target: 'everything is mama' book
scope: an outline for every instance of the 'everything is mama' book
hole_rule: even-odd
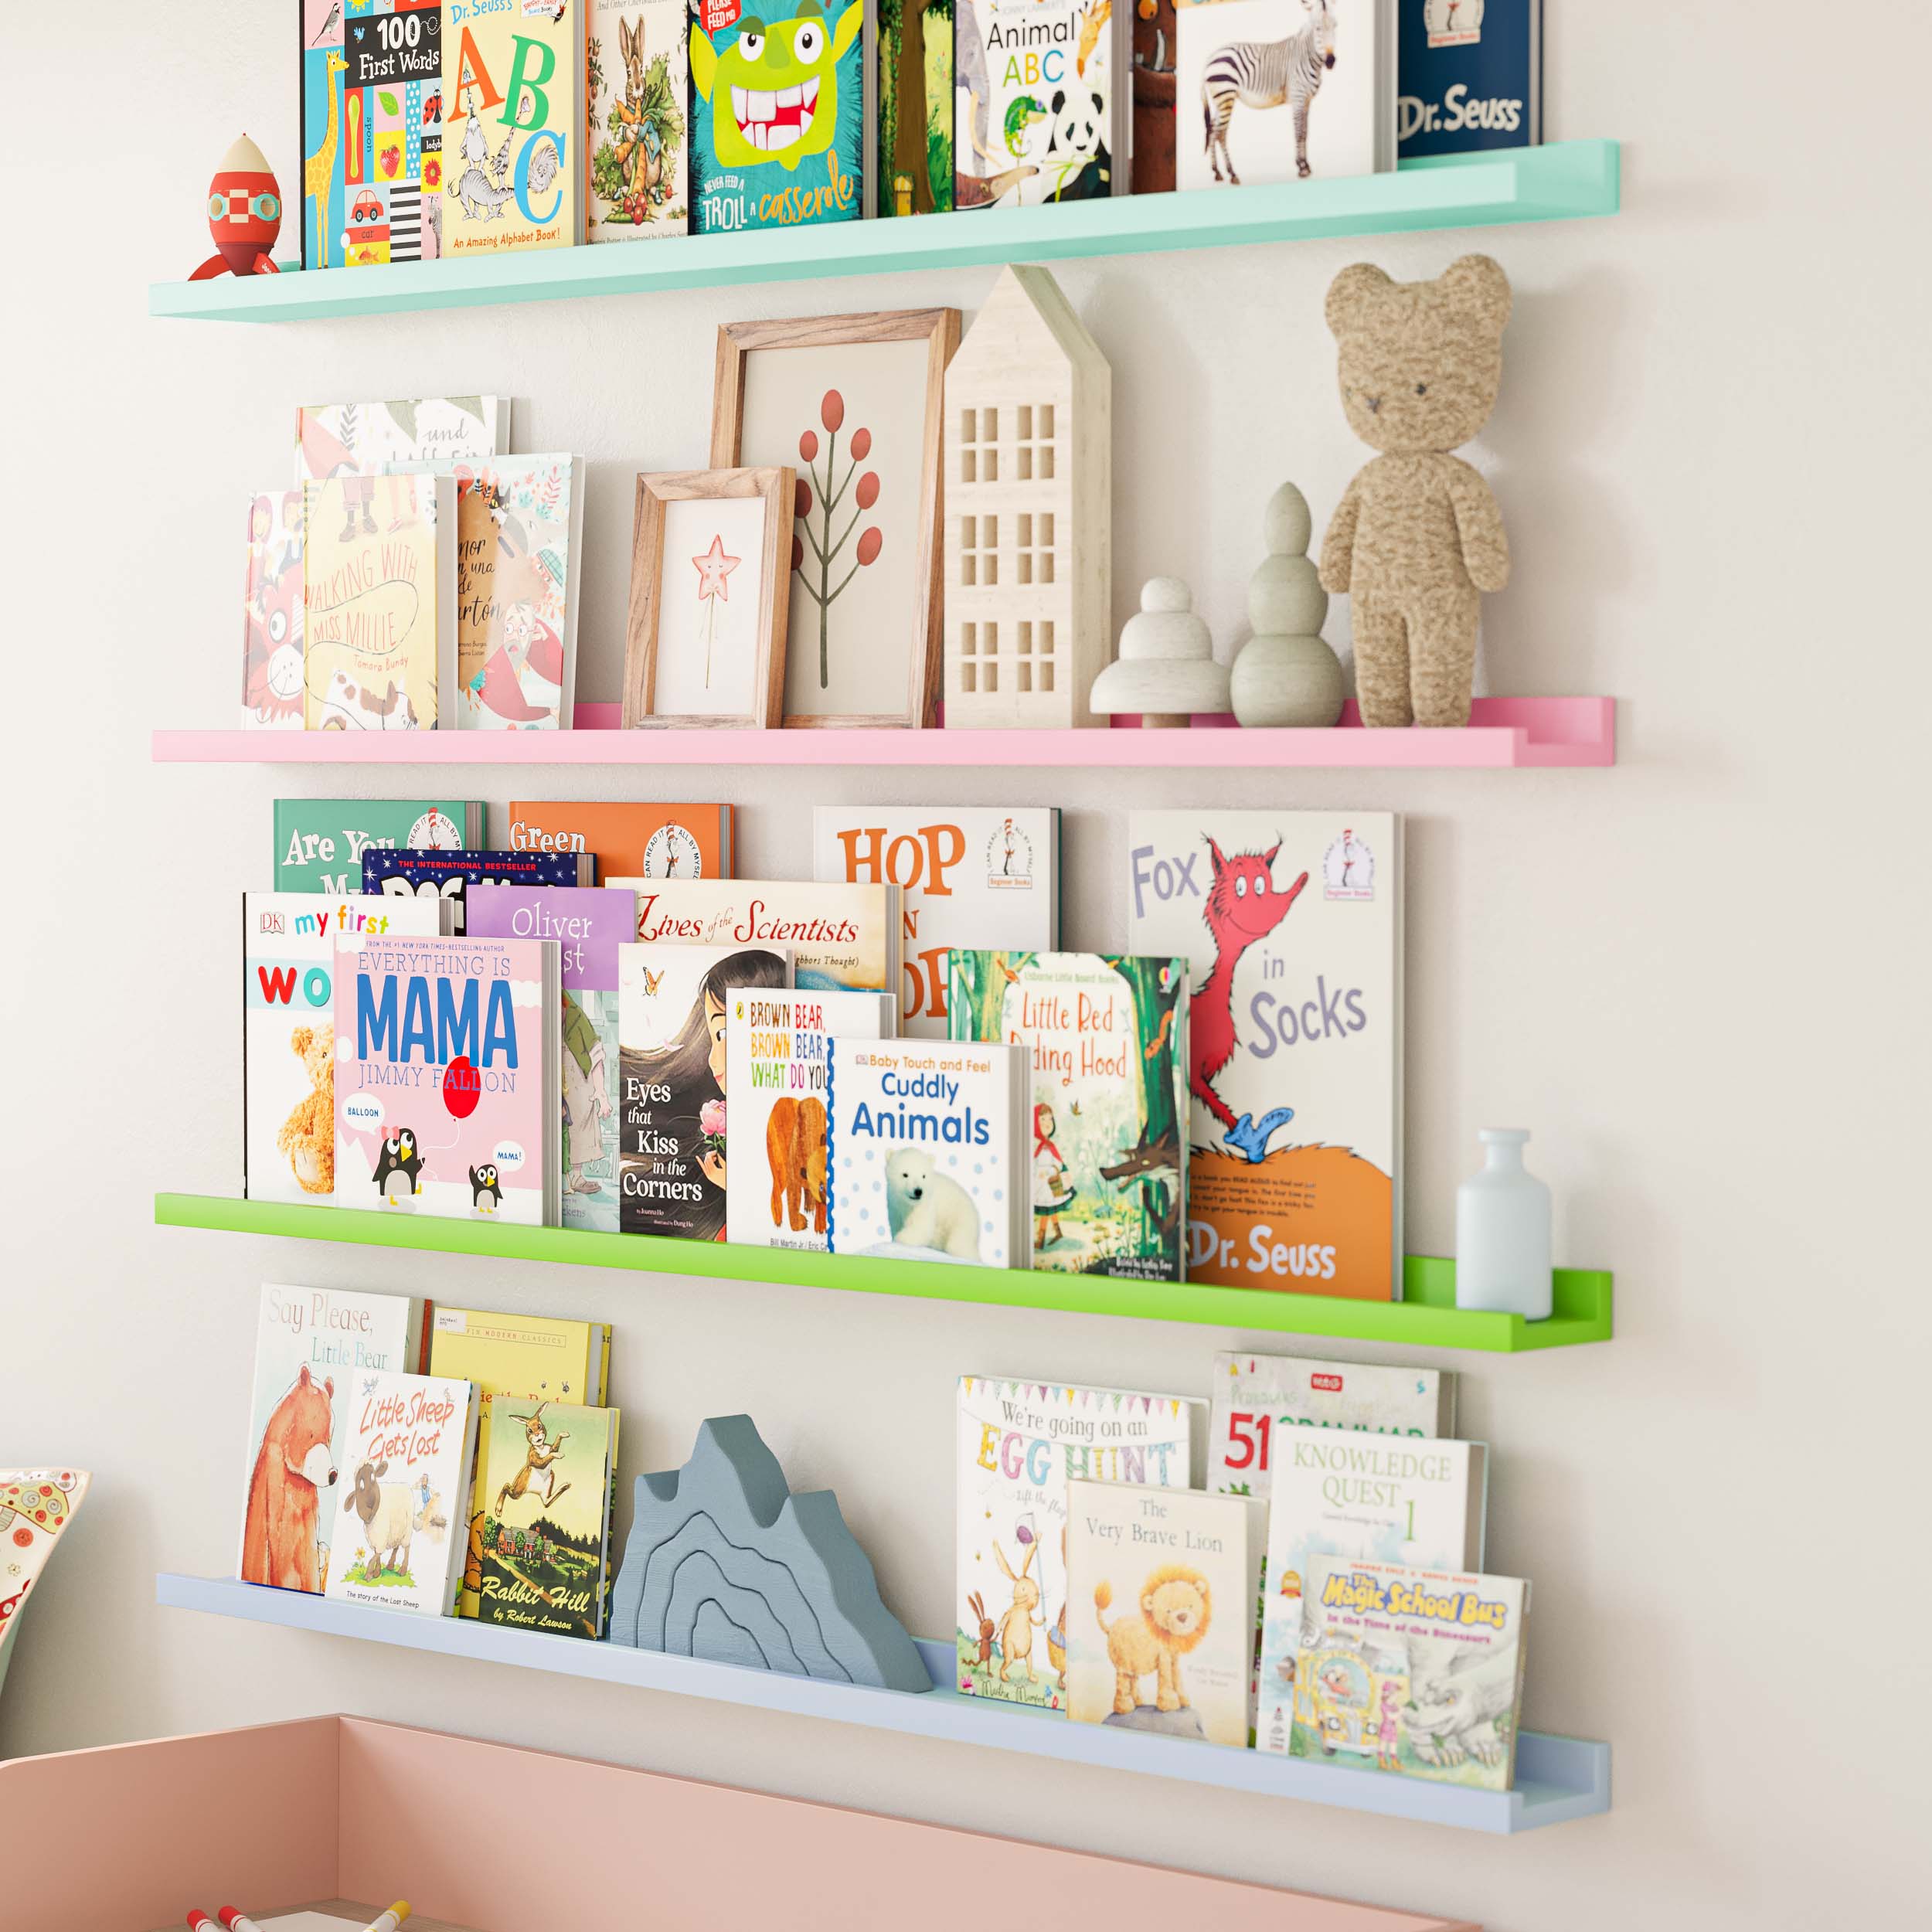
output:
[[[585,854],[404,849],[369,850],[364,859],[362,891],[400,899],[414,897],[448,901],[452,909],[452,931],[459,937],[467,930],[468,893],[471,886],[488,884],[536,887],[590,887],[597,884],[596,860]]]
[[[609,883],[638,876],[654,879],[731,877],[734,871],[733,808],[730,804],[647,804],[590,801],[526,801],[511,802],[505,842],[512,850],[526,852],[589,854],[597,860],[598,877]]]
[[[689,131],[688,9],[685,0],[582,0],[588,14],[587,231],[592,243],[644,240],[685,233],[688,229]]]
[[[789,947],[797,985],[802,989],[890,992],[898,985],[901,914],[900,889],[893,885],[680,878],[659,879],[638,876],[608,878],[604,882],[636,891],[640,942]]]
[[[1128,937],[1134,951],[1187,955],[1194,969],[1187,1033],[1190,1161],[1187,1277],[1199,1282],[1370,1299],[1396,1299],[1400,1293],[1403,869],[1400,820],[1388,813],[1188,811],[1131,813],[1128,822]]]
[[[482,802],[451,800],[306,799],[277,799],[274,811],[274,885],[277,891],[353,894],[362,890],[362,855],[370,848],[456,850],[474,848],[484,842],[486,808]]]

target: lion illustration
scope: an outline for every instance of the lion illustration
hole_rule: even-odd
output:
[[[1113,1601],[1111,1584],[1103,1579],[1094,1592],[1097,1619],[1106,1638],[1108,1655],[1115,1672],[1114,1713],[1130,1716],[1138,1708],[1138,1680],[1151,1673],[1157,1676],[1156,1709],[1166,1713],[1188,1706],[1179,1659],[1200,1644],[1209,1626],[1212,1613],[1209,1587],[1205,1577],[1185,1565],[1166,1565],[1151,1572],[1141,1588],[1138,1617],[1124,1613],[1110,1625],[1104,1614]]]

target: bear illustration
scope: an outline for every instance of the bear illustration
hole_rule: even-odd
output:
[[[950,1177],[936,1172],[930,1157],[921,1149],[907,1147],[895,1150],[888,1160],[886,1169],[888,1213],[894,1240],[903,1245],[930,1248],[965,1261],[979,1260],[980,1218],[978,1208],[967,1190]]]
[[[770,1218],[774,1228],[783,1228],[788,1217],[791,1231],[804,1231],[809,1207],[813,1231],[822,1234],[826,1231],[827,1120],[824,1101],[812,1095],[801,1100],[786,1094],[775,1100],[767,1124],[767,1160],[771,1179]]]
[[[292,1030],[290,1048],[304,1063],[311,1084],[311,1093],[291,1111],[277,1134],[277,1149],[287,1158],[296,1179],[305,1192],[319,1195],[332,1195],[335,1188],[333,1090],[335,1036],[332,1029],[301,1027]]]
[[[316,1593],[323,1587],[317,1545],[318,1520],[318,1488],[334,1485],[338,1478],[332,1454],[333,1377],[316,1383],[304,1362],[295,1382],[271,1413],[264,1431],[248,1492],[241,1566],[242,1580]]]

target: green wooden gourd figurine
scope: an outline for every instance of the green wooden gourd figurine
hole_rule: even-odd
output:
[[[1332,726],[1340,716],[1346,694],[1342,671],[1335,654],[1319,635],[1329,600],[1308,553],[1312,526],[1308,504],[1296,485],[1287,481],[1270,498],[1264,515],[1264,539],[1267,554],[1250,578],[1247,602],[1253,634],[1236,657],[1231,678],[1232,707],[1241,726]]]

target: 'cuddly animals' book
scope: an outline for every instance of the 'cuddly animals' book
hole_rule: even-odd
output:
[[[1400,821],[1389,813],[1182,811],[1129,815],[1128,940],[1135,951],[1186,954],[1194,968],[1187,1041],[1191,1149],[1187,1277],[1199,1282],[1370,1299],[1397,1299],[1400,1292],[1403,869]]]
[[[304,688],[301,498],[298,492],[257,492],[248,501],[244,607],[244,664],[242,726],[251,729],[301,730],[303,726]]]
[[[597,861],[597,876],[607,883],[638,876],[655,879],[731,877],[734,871],[733,808],[730,804],[645,804],[591,801],[512,801],[505,843],[513,850],[526,852],[589,854]]]
[[[358,1372],[342,1393],[349,1419],[338,1484],[328,1495],[335,1529],[325,1594],[328,1599],[443,1617],[451,1614],[463,1566],[462,1505],[476,1444],[480,1403],[472,1385],[465,1381],[385,1371]]]
[[[274,810],[274,885],[278,892],[359,894],[362,887],[362,859],[370,848],[457,850],[479,846],[484,841],[485,806],[481,802],[450,800],[301,799],[277,799]]]
[[[486,459],[509,451],[512,405],[509,398],[468,395],[304,406],[297,415],[296,476],[298,482],[354,475],[365,478],[369,485],[363,501],[374,500],[373,478],[389,463]]]
[[[592,243],[649,239],[687,232],[689,185],[688,8],[685,0],[580,0],[588,11],[587,237]]]
[[[597,883],[596,860],[586,854],[404,849],[369,850],[364,856],[362,889],[365,894],[447,900],[452,906],[452,932],[461,937],[467,930],[468,890],[473,885],[490,884],[537,887],[590,887]]]
[[[802,989],[890,992],[898,985],[901,912],[900,889],[891,884],[840,884],[681,878],[656,879],[641,876],[607,878],[604,882],[636,891],[640,942],[737,946],[758,945],[790,948],[797,985]]]
[[[1067,1484],[1066,1706],[1073,1721],[1197,1740],[1243,1750],[1250,1741],[1252,1617],[1266,1532],[1267,1506],[1257,1500],[1162,1488],[1074,1480]]]
[[[957,1384],[956,1439],[959,1689],[965,1694],[1064,1709],[1070,1605],[1066,1590],[1068,1478],[1183,1491],[1189,1487],[1199,1403],[1166,1395],[966,1376]]]
[[[1185,957],[983,951],[954,947],[951,951],[951,1026],[955,1039],[1002,1040],[1021,1045],[1031,1057],[1030,1195],[1035,1268],[1169,1281],[1182,1280],[1186,1199],[1188,1099],[1182,1047],[1187,1033],[1188,964]]]

